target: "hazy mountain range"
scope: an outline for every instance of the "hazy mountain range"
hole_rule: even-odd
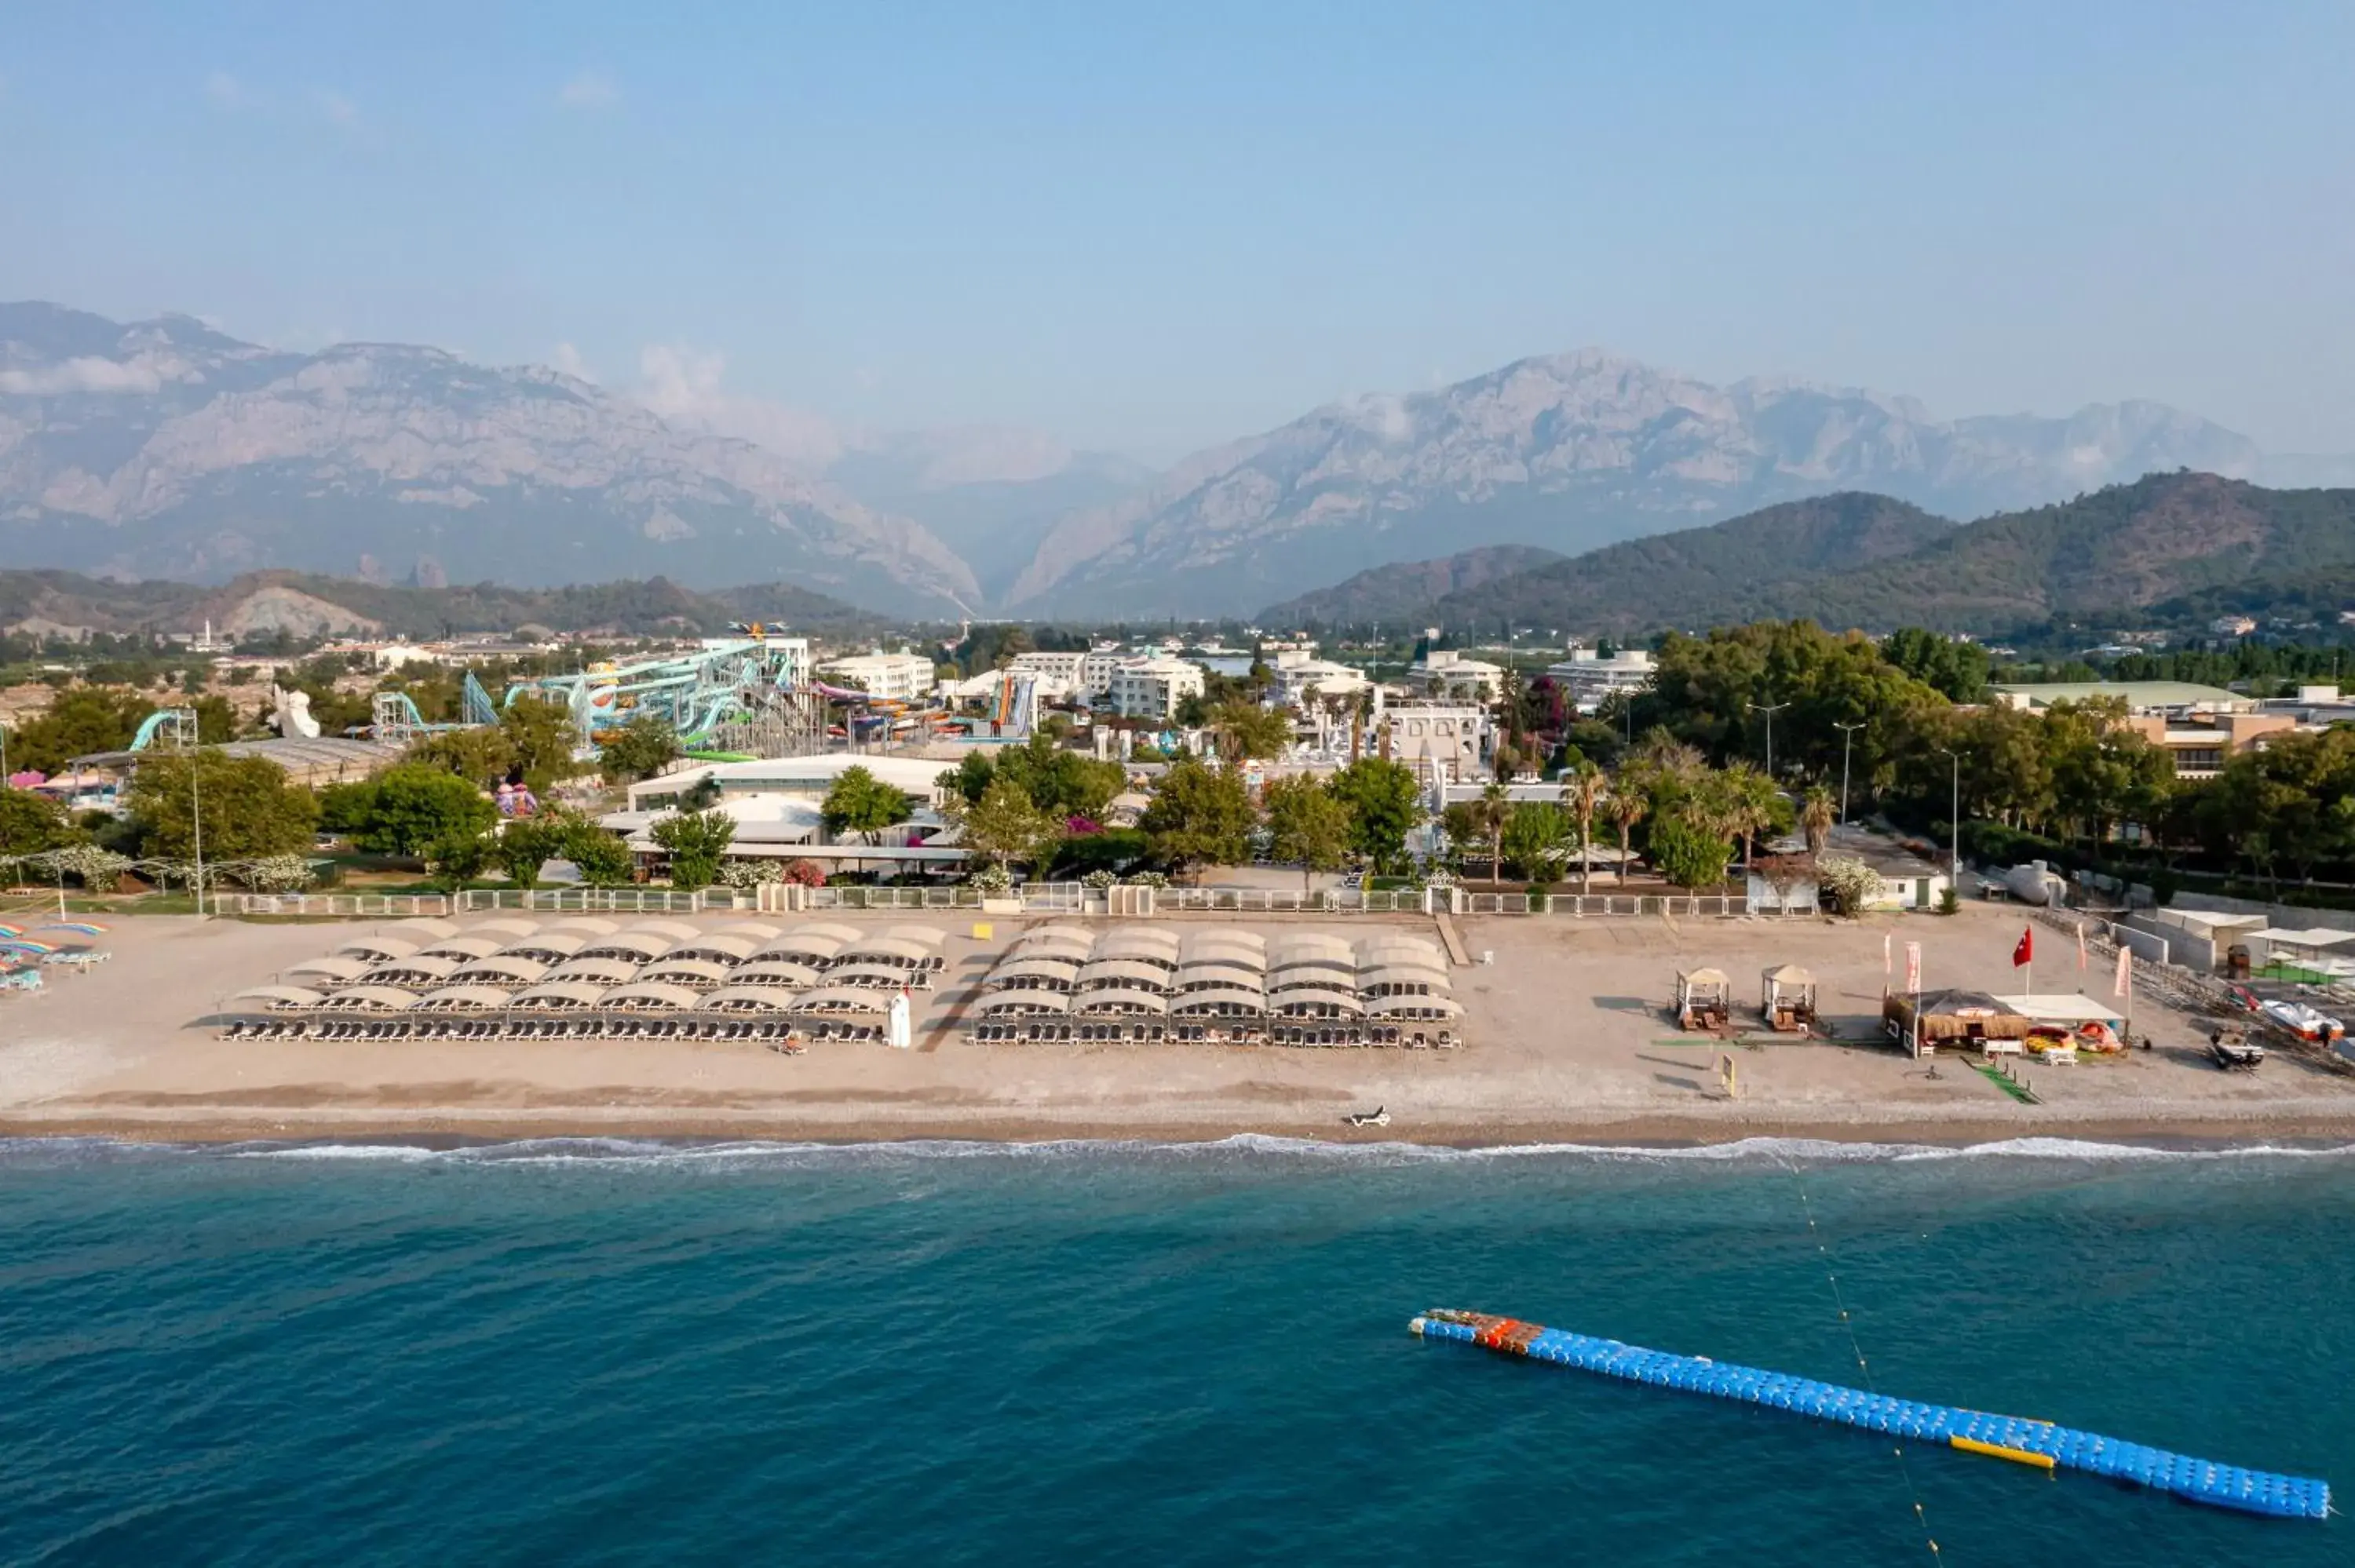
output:
[[[2090,407],[2062,419],[2018,415],[1938,420],[1911,398],[1769,380],[1715,385],[1593,351],[1529,360],[1436,391],[1360,399],[1189,457],[1158,475],[1111,454],[1074,452],[1034,432],[971,429],[847,437],[809,422],[724,420],[691,397],[623,395],[551,368],[481,366],[435,348],[358,344],[299,355],[240,342],[182,315],[124,324],[51,304],[0,305],[0,565],[217,581],[261,567],[288,567],[424,584],[485,578],[525,587],[662,575],[693,588],[783,579],[892,615],[996,613],[1097,619],[1232,615],[1369,568],[1493,546],[1570,555],[1831,492],[1869,489],[1955,519],[2049,503],[2158,471],[2326,482],[2355,465],[2336,458],[2267,459],[2247,440],[2196,416],[2147,402]],[[1529,563],[1502,556],[1446,569],[1485,577]]]
[[[1903,625],[1989,633],[2057,620],[2105,629],[2172,622],[2225,609],[2282,605],[2328,621],[2355,594],[2355,489],[2282,491],[2200,473],[2166,473],[2053,504],[1956,524],[1888,496],[1850,492],[1778,504],[1720,524],[1630,541],[1417,596],[1461,571],[1465,558],[1378,567],[1339,585],[1269,608],[1260,619],[1272,627],[1367,620],[1489,631],[1508,626],[1619,638],[1760,619],[1809,617],[1834,627],[1887,630]]]

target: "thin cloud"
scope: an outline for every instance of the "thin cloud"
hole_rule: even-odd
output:
[[[600,111],[613,107],[619,101],[619,90],[610,78],[598,71],[584,71],[565,83],[558,94],[558,101],[563,108],[584,111]]]
[[[358,123],[360,113],[357,104],[346,95],[325,89],[313,90],[312,100],[320,113],[332,122],[340,126],[350,127]]]
[[[598,380],[576,346],[567,340],[557,344],[551,356],[551,366],[565,375],[593,384]]]
[[[217,108],[226,111],[236,111],[252,107],[254,100],[237,78],[225,71],[214,70],[206,77],[203,90],[208,101]]]
[[[845,435],[824,418],[765,399],[738,395],[724,389],[725,355],[679,345],[645,344],[640,355],[640,383],[634,390],[635,400],[675,427],[738,438],[756,444],[798,466],[821,470],[845,450]]]

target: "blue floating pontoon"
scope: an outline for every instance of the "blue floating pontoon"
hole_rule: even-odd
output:
[[[1945,1445],[2049,1470],[2063,1467],[2160,1489],[2197,1503],[2278,1517],[2321,1519],[2330,1513],[2328,1482],[2254,1470],[2159,1450],[2048,1423],[1912,1402],[1809,1379],[1649,1350],[1509,1319],[1449,1309],[1434,1309],[1412,1320],[1412,1330],[1427,1339],[1458,1341],[1626,1380],[1746,1402],[1882,1433]]]

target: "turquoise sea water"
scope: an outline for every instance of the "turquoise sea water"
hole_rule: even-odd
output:
[[[2355,1153],[2111,1155],[2037,1143],[1962,1154],[1763,1145],[1704,1154],[1335,1152],[1248,1141],[1199,1148],[718,1147],[540,1143],[461,1151],[121,1150],[89,1144],[0,1144],[0,1562],[112,1563],[1930,1563],[1916,1500],[1946,1563],[2319,1564],[2355,1562],[2349,1523],[2261,1520],[1942,1450],[1908,1450],[1849,1430],[1412,1340],[1404,1324],[1425,1305],[1458,1305],[1843,1382],[1859,1380],[1826,1274],[1832,1272],[1882,1391],[2062,1422],[2229,1461],[2327,1477],[2355,1496]]]

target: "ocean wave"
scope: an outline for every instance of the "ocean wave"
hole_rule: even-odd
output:
[[[1621,1163],[1874,1164],[1979,1160],[2064,1162],[2141,1162],[2333,1159],[2355,1156],[2355,1144],[2302,1145],[2264,1142],[2169,1146],[2037,1136],[1955,1145],[1757,1136],[1719,1143],[1674,1145],[1543,1142],[1456,1147],[1393,1140],[1348,1142],[1240,1132],[1216,1140],[1071,1139],[1038,1140],[926,1139],[840,1142],[756,1139],[713,1141],[570,1137],[443,1146],[317,1141],[216,1146],[137,1146],[250,1160],[538,1166],[560,1165],[792,1168],[978,1160],[1012,1163],[1142,1158],[1185,1162],[1228,1158],[1320,1163],[1399,1165],[1555,1160]],[[18,1146],[48,1144],[52,1139],[0,1140],[0,1160]]]

